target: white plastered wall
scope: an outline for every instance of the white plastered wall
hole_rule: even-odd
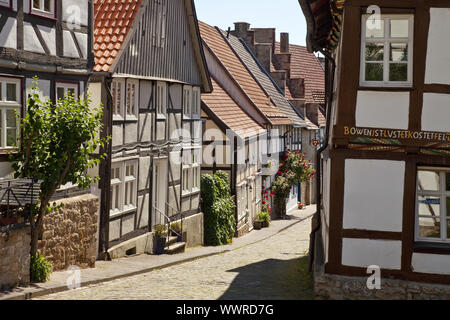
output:
[[[450,54],[449,56],[450,48],[449,34],[450,24],[450,8],[430,8],[430,25],[428,39],[428,46],[426,64],[425,83],[450,84]]]
[[[425,93],[423,98],[422,125],[422,130],[426,131],[441,132],[450,132],[450,95],[446,94],[429,93]],[[448,74],[447,77],[450,77]]]
[[[426,254],[418,253],[414,253],[412,259],[412,265],[414,272],[423,273],[437,274],[450,275],[450,256],[446,255]]]
[[[405,167],[405,162],[401,161],[346,159],[345,164],[344,212],[343,221],[343,225],[344,229],[374,230],[379,231],[398,232],[402,231],[403,202]]]
[[[394,92],[362,91],[358,91],[356,110],[356,126],[359,127],[380,128],[401,129],[408,130],[410,96],[409,92]]]
[[[358,239],[353,239],[343,238],[342,257],[342,264],[346,266],[350,266],[366,268],[373,265],[379,266],[380,268],[387,269],[397,270],[401,269],[401,257],[402,245],[401,241],[380,240]]]
[[[0,47],[17,49],[17,20],[14,18],[9,17],[11,18],[8,18],[5,25],[0,32]]]

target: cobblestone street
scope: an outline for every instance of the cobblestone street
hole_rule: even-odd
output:
[[[311,219],[307,219],[290,228],[263,241],[222,254],[205,258],[136,276],[42,297],[40,299],[133,299],[166,300],[252,299],[260,300],[269,299],[273,300],[282,299],[309,299],[313,298],[311,277],[307,272],[307,256]]]

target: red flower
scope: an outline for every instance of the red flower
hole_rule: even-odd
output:
[[[266,201],[264,201],[261,203],[265,205],[266,203]]]

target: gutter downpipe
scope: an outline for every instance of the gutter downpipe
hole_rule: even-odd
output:
[[[330,77],[327,80],[327,97],[326,116],[327,120],[326,125],[325,139],[323,146],[317,151],[316,160],[316,202],[317,210],[313,218],[313,223],[316,222],[316,225],[311,232],[310,238],[309,261],[309,271],[312,272],[315,255],[316,234],[321,228],[321,208],[322,204],[321,197],[321,165],[322,153],[329,147],[329,142],[331,119],[331,108],[333,101],[333,93],[336,63],[333,57],[327,52],[321,48],[313,41],[312,42],[313,46],[327,58],[327,63],[326,68],[329,68],[329,63],[331,63]]]

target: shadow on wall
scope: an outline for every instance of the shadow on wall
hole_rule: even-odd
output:
[[[235,272],[239,273],[227,290],[218,300],[310,300],[314,299],[312,274],[308,273],[308,258],[305,257],[288,260],[282,260],[270,259],[228,271],[229,272]]]

